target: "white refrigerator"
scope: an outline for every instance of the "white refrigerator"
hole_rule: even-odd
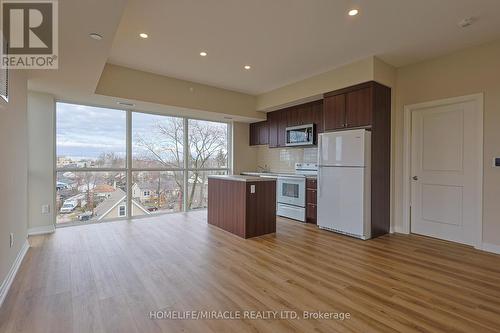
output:
[[[363,239],[369,239],[371,235],[371,186],[370,171],[371,149],[371,132],[364,129],[353,130],[325,133],[319,134],[318,171],[318,185],[317,194],[318,198],[317,209],[317,223],[320,228]]]

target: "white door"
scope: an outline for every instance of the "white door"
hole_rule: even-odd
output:
[[[465,101],[412,110],[411,173],[411,232],[419,234],[471,245],[475,244],[479,230],[478,211],[481,207],[478,193],[479,167],[478,159],[482,157],[477,144],[481,127],[481,123],[477,114],[479,105],[474,101]]]

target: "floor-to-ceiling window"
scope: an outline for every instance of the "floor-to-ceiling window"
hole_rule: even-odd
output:
[[[118,218],[145,216],[154,214],[183,211],[207,207],[208,174],[227,174],[230,169],[230,144],[231,128],[228,123],[199,120],[129,111],[93,107],[63,103],[57,103],[56,118],[56,194],[57,224],[95,222]]]
[[[226,174],[229,169],[228,158],[228,126],[223,123],[189,119],[187,121],[188,133],[187,137],[188,147],[188,170],[186,202],[188,209],[192,209],[205,208],[207,205],[208,191],[208,176],[216,174]]]

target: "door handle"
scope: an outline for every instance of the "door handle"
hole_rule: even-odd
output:
[[[419,177],[418,179],[418,176],[414,176],[411,178],[415,181],[418,181]]]

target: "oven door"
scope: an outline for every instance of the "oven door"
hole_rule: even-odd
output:
[[[305,178],[279,177],[277,183],[277,198],[278,203],[288,204],[301,207],[305,207]]]

